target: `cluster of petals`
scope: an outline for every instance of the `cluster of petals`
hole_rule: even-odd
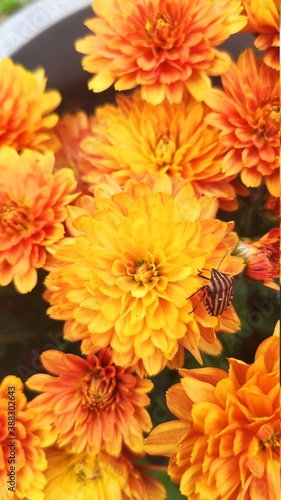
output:
[[[171,104],[166,100],[155,106],[144,101],[141,97],[140,91],[135,91],[131,96],[117,96],[117,106],[107,104],[96,109],[96,123],[92,130],[92,134],[87,136],[82,142],[80,148],[82,178],[91,187],[99,182],[104,174],[111,175],[121,186],[133,175],[147,172],[151,173],[166,174],[172,177],[181,177],[189,181],[197,192],[219,197],[221,208],[233,210],[237,208],[235,188],[231,183],[235,176],[222,172],[222,165],[224,156],[227,150],[219,141],[219,129],[207,124],[205,119],[210,111],[207,105],[195,101],[188,93],[184,93],[180,104]]]
[[[68,216],[67,205],[77,197],[75,193],[76,183],[73,173],[70,169],[62,169],[54,174],[54,156],[52,152],[43,154],[30,150],[24,150],[22,154],[17,153],[14,148],[3,146],[0,151],[0,285],[5,286],[13,281],[18,291],[22,293],[29,292],[37,283],[37,269],[44,267],[47,253],[52,251],[59,240],[63,238],[65,231],[63,222]]]
[[[2,500],[15,499],[38,500],[44,500],[43,489],[46,483],[44,472],[47,466],[47,462],[43,448],[43,438],[47,444],[48,436],[43,434],[48,434],[48,429],[36,426],[34,419],[34,412],[28,408],[27,400],[23,392],[23,383],[17,376],[9,375],[4,378],[0,385],[0,426],[1,430],[0,445],[0,496]]]
[[[237,64],[233,62],[230,68],[222,77],[223,90],[213,89],[207,93],[205,100],[214,112],[207,115],[206,121],[221,130],[220,137],[221,142],[229,150],[224,158],[222,169],[230,175],[241,173],[241,180],[247,187],[258,187],[264,181],[269,193],[278,198],[280,190],[279,168],[280,128],[280,86],[279,73],[265,64],[261,58],[255,56],[252,49],[246,49],[238,58]]]
[[[243,257],[246,264],[244,270],[245,275],[255,280],[261,281],[264,285],[274,289],[279,290],[279,285],[273,281],[274,279],[279,278],[280,270],[280,228],[278,227],[273,228],[261,238],[255,241],[240,240],[235,253]]]
[[[124,192],[135,198],[151,192],[165,192],[172,196],[176,201],[181,211],[182,216],[192,220],[215,218],[217,214],[219,207],[218,199],[214,196],[207,196],[196,193],[190,184],[181,177],[174,177],[172,178],[167,175],[151,174],[134,174],[121,187],[117,181],[110,175],[107,174],[102,177],[100,182],[94,185],[88,185],[88,186],[95,198],[106,198],[110,199],[114,194]],[[95,210],[95,203],[90,192],[89,196],[84,196],[78,197],[72,205],[68,207],[70,215],[66,221],[68,235],[73,236],[79,235],[80,231],[75,228],[72,223],[78,216],[87,215]],[[47,269],[50,270],[54,269],[58,263],[57,260],[52,258],[48,259]]]
[[[249,499],[254,500],[266,499],[277,500],[280,494],[280,463],[279,458],[280,436],[280,415],[279,354],[280,342],[278,335],[273,335],[262,342],[257,349],[254,362],[250,364],[231,358],[229,362],[230,368],[228,373],[217,368],[205,368],[190,370],[180,369],[181,382],[171,387],[167,394],[167,403],[171,411],[177,416],[178,420],[164,423],[155,428],[145,442],[145,449],[148,453],[165,455],[170,457],[168,472],[174,482],[180,483],[180,491],[191,500]]]
[[[75,453],[88,452],[95,455],[102,449],[109,454],[116,456],[120,454],[123,444],[136,453],[140,453],[143,448],[143,431],[148,432],[152,425],[149,414],[145,408],[150,402],[147,392],[151,390],[153,386],[151,381],[133,374],[131,369],[116,366],[112,361],[111,348],[105,348],[96,355],[89,355],[86,359],[73,354],[67,354],[54,350],[45,351],[41,357],[43,367],[54,375],[44,374],[35,374],[26,382],[28,388],[42,393],[34,398],[30,403],[30,407],[37,413],[37,419],[40,425],[47,425],[51,427],[54,442],[60,447],[66,446],[68,450]]]
[[[165,489],[162,483],[149,474],[149,467],[134,464],[134,458],[142,458],[138,456],[134,457],[126,451],[122,452],[117,458],[102,451],[97,454],[83,452],[77,454],[71,453],[63,448],[50,447],[46,450],[46,454],[48,461],[48,467],[46,471],[47,484],[44,490],[45,500],[52,500],[58,496],[62,500],[78,499],[89,500],[163,500],[166,498]]]
[[[21,65],[14,63],[10,58],[0,60],[0,147],[5,146],[9,146],[14,148],[18,151],[27,148],[39,151],[55,150],[60,144],[54,134],[53,129],[58,120],[58,115],[53,112],[60,103],[61,97],[58,91],[52,90],[45,90],[46,86],[46,78],[43,69],[38,69],[33,72],[27,70]]]
[[[88,20],[84,23],[93,33],[76,42],[76,49],[85,55],[82,61],[84,69],[96,75],[89,80],[89,88],[95,92],[102,92],[113,84],[116,90],[128,90],[141,86],[142,98],[155,105],[163,101],[166,96],[170,103],[179,103],[186,88],[198,100],[203,100],[205,89],[210,87],[210,76],[219,75],[228,69],[230,61],[228,54],[215,48],[228,39],[230,35],[239,31],[247,24],[247,17],[241,14],[243,7],[240,0],[219,0],[214,3],[202,0],[133,0],[126,2],[120,0],[96,0],[93,4],[94,18]]]
[[[244,7],[248,18],[248,24],[245,29],[245,31],[250,31],[256,35],[254,42],[254,44],[259,50],[264,51],[263,59],[266,64],[276,70],[279,70],[280,66],[280,4],[279,0],[265,0],[262,2],[259,0],[243,0]]]
[[[67,167],[73,170],[78,185],[77,189],[81,192],[88,192],[87,184],[83,182],[82,175],[83,170],[82,167],[83,161],[82,156],[81,143],[87,136],[92,135],[92,131],[96,120],[93,115],[89,115],[84,111],[81,110],[72,114],[68,113],[63,115],[58,122],[54,129],[54,132],[58,139],[60,145],[58,149],[55,153],[55,170]]]
[[[210,198],[210,205],[198,202],[190,185],[184,181],[174,196],[158,186],[159,191],[153,191],[147,182],[130,183],[130,192],[118,192],[109,197],[96,197],[84,196],[83,207],[72,207],[72,224],[77,232],[76,236],[69,238],[53,256],[53,267],[46,279],[45,298],[51,303],[48,312],[52,318],[65,320],[64,336],[73,341],[83,339],[81,348],[84,353],[96,352],[109,344],[113,350],[113,360],[117,365],[128,366],[140,362],[142,373],[152,374],[158,372],[185,347],[201,362],[200,349],[211,354],[217,354],[221,347],[215,333],[219,330],[234,332],[239,328],[239,321],[231,303],[221,316],[209,316],[199,292],[207,280],[198,276],[198,270],[206,268],[205,274],[220,265],[220,270],[232,276],[241,272],[243,260],[230,254],[237,244],[237,235],[232,231],[233,223],[226,223],[208,216],[214,209],[214,200]],[[168,185],[171,190],[172,180],[168,178]]]

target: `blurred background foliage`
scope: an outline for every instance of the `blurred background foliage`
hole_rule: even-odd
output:
[[[40,361],[40,354],[49,348],[80,354],[79,343],[70,343],[63,339],[63,323],[49,318],[46,312],[48,305],[43,299],[45,271],[39,271],[37,285],[32,292],[21,296],[12,285],[0,288],[0,373],[1,379],[8,374],[17,375],[24,381],[33,374],[43,371]],[[204,365],[217,367],[228,370],[227,358],[234,357],[249,363],[253,362],[255,352],[258,346],[266,337],[270,336],[279,317],[280,296],[278,292],[265,287],[261,284],[252,282],[243,276],[235,277],[233,304],[241,320],[241,329],[234,335],[219,333],[218,336],[224,348],[220,356],[215,357],[203,355]],[[229,213],[220,211],[217,217],[224,221],[234,220],[236,229],[240,237],[259,238],[278,224],[278,220],[265,211],[263,207],[266,197],[266,190],[262,187],[258,189],[253,189],[248,197],[239,198],[239,210]],[[163,422],[175,418],[167,408],[165,396],[166,390],[181,379],[175,370],[164,369],[159,375],[152,377],[154,388],[150,395],[151,399],[150,412],[154,426]],[[0,23],[8,16],[34,0],[0,0]],[[178,486],[172,483],[166,473],[157,471],[152,473],[166,485],[168,500],[177,500],[185,498],[179,493]],[[194,358],[187,351],[184,368],[196,368],[200,366]],[[166,464],[167,460],[162,458],[148,457],[153,463]],[[27,392],[27,397],[32,398],[33,394]]]
[[[27,5],[28,4],[33,3],[31,2],[35,0],[0,0],[0,22],[2,21],[10,15],[14,13],[21,8]]]

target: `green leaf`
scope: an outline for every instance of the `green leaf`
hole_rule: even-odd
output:
[[[2,15],[6,15],[11,14],[21,7],[23,7],[29,3],[33,0],[0,0],[0,16]]]

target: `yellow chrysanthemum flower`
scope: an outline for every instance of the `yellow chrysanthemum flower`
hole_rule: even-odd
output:
[[[197,192],[219,197],[222,208],[237,209],[235,190],[230,182],[236,177],[222,172],[222,164],[226,149],[219,141],[219,129],[207,124],[205,120],[210,110],[205,104],[197,102],[185,92],[180,104],[170,104],[167,100],[156,106],[152,105],[141,99],[140,91],[136,91],[132,96],[117,96],[117,107],[109,104],[96,109],[96,123],[92,130],[92,135],[84,139],[81,144],[80,153],[85,163],[81,165],[82,179],[90,186],[99,182],[104,174],[109,174],[122,186],[133,174],[149,173],[167,174],[172,177],[182,177],[190,182]]]
[[[74,219],[72,223],[78,233],[72,240],[68,240],[55,255],[55,264],[46,280],[47,290],[45,297],[52,304],[48,311],[53,318],[66,320],[64,334],[70,340],[84,339],[82,349],[85,353],[97,351],[110,344],[113,349],[113,359],[116,364],[126,366],[140,362],[138,369],[144,373],[152,374],[158,372],[184,347],[188,349],[201,361],[199,349],[216,354],[221,350],[214,331],[222,330],[232,332],[238,329],[239,321],[231,304],[220,316],[211,316],[206,309],[204,301],[195,295],[209,281],[198,276],[198,271],[205,267],[206,273],[219,266],[222,272],[234,275],[242,270],[242,259],[230,255],[237,243],[237,235],[232,232],[233,224],[213,219],[200,219],[200,203],[195,211],[196,198],[190,196],[191,187],[185,182],[175,197],[165,191],[153,192],[147,183],[133,185],[133,195],[126,192],[118,193],[109,198],[92,198],[85,196],[86,201],[79,217],[73,208]]]
[[[132,457],[128,457],[123,453],[117,457],[113,457],[103,452],[96,455],[84,453],[75,454],[71,454],[63,449],[50,448],[46,450],[48,462],[48,467],[46,473],[47,484],[44,491],[45,496],[45,500],[53,500],[58,497],[62,500],[158,500],[164,500],[165,496],[165,488],[161,483],[150,475],[144,467],[133,465]]]
[[[266,64],[276,70],[280,70],[280,4],[279,0],[263,0],[262,2],[259,0],[242,0],[248,17],[248,24],[245,29],[245,31],[249,31],[257,35],[254,41],[254,45],[260,50],[265,52],[263,59]]]
[[[17,376],[9,375],[4,378],[0,385],[0,427],[1,431],[0,442],[0,496],[1,500],[15,499],[38,500],[44,500],[43,489],[46,483],[45,477],[43,473],[47,466],[47,462],[42,447],[43,443],[42,440],[44,437],[47,444],[48,438],[44,433],[43,428],[39,428],[35,423],[35,415],[33,411],[28,408],[27,400],[23,392],[23,383]]]
[[[0,147],[5,146],[9,146],[14,148],[18,151],[27,148],[39,151],[56,150],[59,146],[59,142],[53,131],[53,129],[58,120],[58,115],[53,112],[60,103],[61,99],[59,92],[52,90],[45,90],[46,84],[46,80],[43,69],[38,69],[34,72],[30,72],[20,65],[14,63],[11,59],[5,58],[0,61]]]
[[[146,441],[145,448],[148,453],[170,456],[168,472],[174,482],[180,483],[181,492],[191,500],[222,500],[227,499],[278,500],[280,496],[280,398],[279,375],[279,357],[280,341],[279,336],[274,335],[261,343],[257,350],[254,362],[249,365],[239,360],[229,359],[230,368],[229,373],[216,368],[206,368],[191,370],[179,370],[182,377],[181,383],[173,386],[168,390],[167,401],[169,408],[180,419],[161,424],[154,429]]]

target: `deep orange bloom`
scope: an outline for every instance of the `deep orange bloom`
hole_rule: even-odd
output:
[[[242,0],[248,17],[249,22],[244,31],[249,31],[257,35],[254,44],[258,49],[265,52],[263,60],[269,66],[277,70],[280,68],[280,56],[279,52],[280,46],[280,4],[279,0],[263,0],[262,2],[259,0]]]
[[[132,457],[124,453],[116,457],[111,456],[103,451],[96,455],[89,453],[72,454],[64,449],[62,449],[52,447],[46,450],[48,465],[46,472],[47,484],[44,491],[45,496],[45,500],[52,500],[58,496],[65,500],[72,499],[95,500],[163,500],[166,498],[164,485],[149,474],[144,466],[134,464]]]
[[[66,205],[74,200],[77,194],[73,194],[76,187],[76,184],[73,173],[70,169],[64,169],[53,174],[54,160],[53,153],[41,154],[31,150],[25,150],[20,156],[13,148],[3,147],[0,151],[0,285],[4,286],[13,281],[19,293],[25,293],[29,291],[37,284],[37,269],[44,267],[47,252],[53,250],[55,245],[64,235],[64,229],[63,222],[68,215]]]
[[[46,279],[47,291],[44,296],[52,304],[48,311],[53,318],[66,320],[64,334],[71,341],[83,339],[82,348],[83,353],[94,352],[110,344],[113,349],[113,359],[116,364],[126,366],[138,363],[137,369],[142,373],[154,374],[158,372],[185,347],[201,361],[200,350],[214,354],[220,353],[220,345],[214,333],[219,330],[234,332],[239,328],[239,322],[232,305],[220,316],[210,316],[196,292],[209,281],[198,276],[198,270],[217,268],[221,260],[220,270],[231,275],[238,274],[242,269],[242,259],[230,255],[237,244],[237,235],[232,231],[234,223],[226,223],[207,217],[214,209],[213,199],[210,200],[210,207],[202,205],[190,192],[191,186],[186,182],[174,197],[166,191],[153,191],[148,184],[138,183],[132,186],[132,192],[119,192],[109,197],[93,198],[85,196],[84,206],[71,209],[73,217],[72,225],[79,232],[56,252],[52,269]],[[207,218],[200,219],[201,209]]]
[[[167,394],[167,403],[171,411],[177,416],[179,420],[164,423],[155,428],[145,442],[145,448],[148,453],[170,456],[168,472],[174,482],[180,483],[180,491],[191,500],[203,500],[244,499],[259,500],[263,499],[278,500],[280,493],[280,468],[279,455],[280,423],[279,355],[280,339],[274,335],[261,343],[257,350],[254,363],[248,364],[236,359],[229,359],[230,369],[228,373],[216,368],[204,368],[192,370],[180,370],[181,383],[171,387]]]
[[[276,227],[272,229],[260,239],[256,241],[249,242],[246,240],[241,240],[238,245],[235,251],[236,254],[244,258],[246,265],[244,269],[245,275],[255,280],[262,281],[265,286],[279,290],[279,286],[272,279],[279,278],[280,266],[280,229]]]
[[[38,69],[34,72],[30,72],[20,65],[16,64],[10,58],[0,60],[0,146],[9,146],[13,147],[18,151],[27,148],[39,151],[55,150],[60,144],[52,131],[58,120],[58,115],[53,112],[60,103],[61,99],[59,92],[52,90],[45,91],[46,84],[46,80],[43,69]]]
[[[138,453],[142,451],[143,445],[143,431],[148,432],[151,428],[151,421],[148,413],[144,408],[150,401],[146,393],[152,389],[153,385],[150,380],[141,378],[133,374],[131,369],[118,367],[113,363],[111,349],[106,347],[97,355],[90,355],[85,359],[72,354],[67,354],[54,350],[45,351],[41,357],[43,367],[54,375],[42,374],[36,374],[27,380],[28,388],[43,393],[32,400],[30,405],[38,414],[39,420],[51,426],[54,437],[59,446],[67,446],[68,450],[77,453],[87,451],[94,455],[103,449],[108,453],[117,456],[121,451],[123,442],[132,450]]]
[[[79,111],[74,114],[66,114],[60,119],[55,128],[54,131],[58,138],[60,143],[60,147],[55,154],[55,170],[67,167],[73,169],[78,185],[78,189],[83,192],[87,192],[87,185],[82,181],[81,174],[81,163],[83,163],[81,155],[81,143],[84,138],[92,134],[92,130],[94,126],[95,120],[94,116],[88,115],[83,111]]]
[[[86,55],[82,61],[83,67],[91,73],[97,74],[89,82],[89,88],[96,92],[102,92],[113,84],[116,90],[127,90],[141,86],[142,98],[155,105],[163,101],[166,96],[170,103],[180,103],[185,88],[198,100],[202,100],[206,89],[210,87],[209,76],[220,75],[228,69],[230,61],[229,55],[215,48],[244,27],[247,22],[246,16],[239,15],[243,9],[240,0],[219,0],[215,2],[207,2],[203,0],[133,0],[126,2],[119,0],[95,0],[92,7],[95,17],[86,21],[86,26],[95,34],[87,36],[76,43],[77,50]]]
[[[17,377],[10,375],[4,378],[0,385],[0,427],[1,431],[0,438],[0,496],[1,500],[15,499],[40,500],[44,500],[44,496],[42,491],[46,483],[46,481],[43,471],[47,468],[47,463],[44,452],[42,448],[44,433],[43,429],[39,429],[34,422],[34,414],[28,407],[27,400],[23,392],[23,382]],[[14,477],[13,471],[15,471],[15,487],[13,484]],[[14,490],[8,488],[14,488]]]
[[[213,89],[206,95],[206,102],[216,113],[209,113],[206,119],[209,123],[221,129],[220,138],[223,145],[229,150],[223,161],[223,171],[230,175],[241,172],[241,180],[246,186],[257,187],[264,181],[270,194],[278,198],[280,190],[279,168],[280,126],[280,90],[279,73],[266,65],[260,58],[256,58],[252,50],[248,49],[240,55],[237,64],[232,63],[230,70],[221,77],[224,90]]]
[[[234,187],[230,183],[235,175],[229,176],[221,171],[224,156],[227,150],[219,142],[219,130],[207,124],[205,119],[210,110],[205,104],[197,102],[185,92],[180,103],[171,105],[167,100],[158,105],[154,106],[141,99],[140,91],[136,91],[132,96],[117,96],[117,107],[112,105],[105,105],[96,109],[96,124],[91,136],[87,137],[81,144],[81,155],[86,163],[80,167],[84,174],[82,179],[91,186],[100,181],[103,174],[109,174],[122,186],[134,173],[152,173],[167,174],[172,177],[182,177],[190,182],[197,192],[219,197],[221,205],[225,208],[236,209],[237,205]]]

